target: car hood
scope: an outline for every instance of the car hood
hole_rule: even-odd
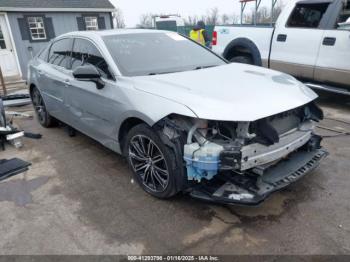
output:
[[[202,119],[228,121],[254,121],[299,107],[312,101],[318,97],[314,92],[291,76],[275,71],[253,66],[234,63],[217,67],[184,72],[151,76],[140,76],[134,78],[134,84],[136,89],[168,99],[184,105],[191,109],[198,117]],[[160,105],[160,110],[165,105]]]

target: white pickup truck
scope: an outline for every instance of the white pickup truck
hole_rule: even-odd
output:
[[[221,55],[229,61],[252,64],[278,70],[290,74],[303,81],[312,88],[350,95],[350,28],[349,24],[350,10],[350,0],[291,0],[280,15],[274,27],[270,26],[235,25],[229,26],[216,26],[213,35],[213,51]]]

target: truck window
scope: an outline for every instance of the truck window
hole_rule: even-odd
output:
[[[323,16],[327,10],[329,5],[329,3],[320,3],[318,4],[298,4],[295,8],[291,15],[287,24],[288,27],[303,28],[318,28],[323,17]]]
[[[345,4],[343,9],[338,18],[336,28],[342,30],[350,30],[350,1],[346,1],[348,2]]]

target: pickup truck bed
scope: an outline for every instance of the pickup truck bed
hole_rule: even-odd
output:
[[[231,26],[219,26],[215,27],[215,31],[216,31],[219,38],[220,44],[214,47],[214,51],[222,55],[229,60],[241,54],[240,52],[234,53],[234,49],[230,47],[239,45],[243,43],[243,42],[251,47],[252,52],[254,52],[254,46],[258,49],[259,53],[261,64],[268,68],[268,60],[270,49],[271,40],[274,30],[272,26],[259,25],[255,26],[245,25],[233,25]],[[244,48],[239,51],[244,52]],[[253,63],[258,65],[259,61],[257,63]]]

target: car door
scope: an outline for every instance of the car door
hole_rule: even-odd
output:
[[[71,57],[72,47],[73,41],[70,37],[58,40],[52,44],[49,50],[48,58],[47,62],[43,62],[37,67],[40,89],[46,103],[47,108],[51,115],[64,122],[68,121],[64,103],[65,89],[67,86],[67,82],[71,73],[68,68]]]
[[[339,9],[333,12],[338,14],[336,18],[332,21],[328,30],[325,30],[315,70],[315,80],[337,86],[342,86],[350,88],[350,23],[345,23],[350,17],[350,1],[347,1],[347,5],[339,2],[340,6]]]
[[[323,0],[318,1],[301,1],[295,5],[286,24],[277,24],[272,43],[272,47],[270,61],[270,67],[277,70],[282,71],[303,79],[313,79],[314,75],[314,70],[317,59],[320,46],[324,32],[322,28],[323,24],[327,19],[327,11],[331,1],[327,2]]]
[[[108,65],[101,52],[94,43],[87,39],[81,38],[75,38],[72,55],[71,69],[72,71],[69,86],[66,90],[65,103],[70,117],[70,121],[75,128],[99,141],[106,146],[112,148],[117,140],[115,133],[116,123],[123,106],[123,95],[120,89],[117,85],[113,75]],[[102,76],[101,78],[105,85],[103,89],[97,89],[96,84],[91,81],[81,81],[74,78],[73,73],[76,68],[84,65],[91,65],[96,67]]]

